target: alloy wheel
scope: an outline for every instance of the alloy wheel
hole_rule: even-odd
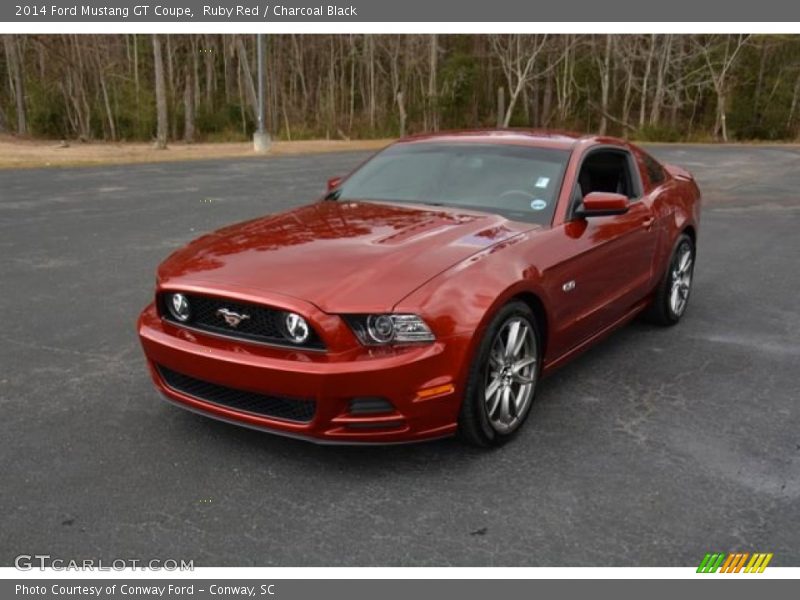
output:
[[[684,241],[677,250],[671,269],[671,279],[669,297],[669,303],[671,311],[676,317],[680,317],[686,309],[690,292],[693,273],[693,256],[692,249],[689,243]]]
[[[489,423],[498,433],[510,433],[521,423],[531,403],[536,383],[538,352],[536,337],[532,328],[526,319],[516,316],[508,319],[498,331],[493,340],[489,356],[485,382],[484,400]]]

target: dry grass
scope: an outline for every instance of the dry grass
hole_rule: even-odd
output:
[[[55,141],[23,140],[8,136],[0,136],[0,169],[24,168],[62,167],[194,160],[201,159],[272,156],[357,150],[377,150],[388,144],[392,140],[361,140],[351,141],[329,140],[315,140],[286,142],[274,142],[268,154],[256,155],[251,143],[221,143],[171,144],[166,150],[157,150],[149,143],[89,143],[71,142],[66,147]]]

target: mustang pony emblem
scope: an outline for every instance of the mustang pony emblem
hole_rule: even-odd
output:
[[[250,318],[250,316],[246,314],[236,312],[226,308],[221,308],[216,311],[217,315],[223,317],[227,325],[234,328],[238,326],[241,322]]]

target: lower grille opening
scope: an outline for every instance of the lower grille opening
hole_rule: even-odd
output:
[[[311,421],[314,417],[316,404],[314,400],[293,398],[261,394],[232,388],[200,380],[177,372],[157,364],[158,372],[168,387],[176,391],[201,400],[236,410],[283,420],[306,423]]]

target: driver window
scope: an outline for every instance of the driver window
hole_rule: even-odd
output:
[[[592,153],[584,160],[578,177],[575,192],[575,200],[578,204],[588,193],[597,191],[623,194],[632,200],[639,196],[630,169],[630,163],[627,152],[610,150],[600,150]]]

